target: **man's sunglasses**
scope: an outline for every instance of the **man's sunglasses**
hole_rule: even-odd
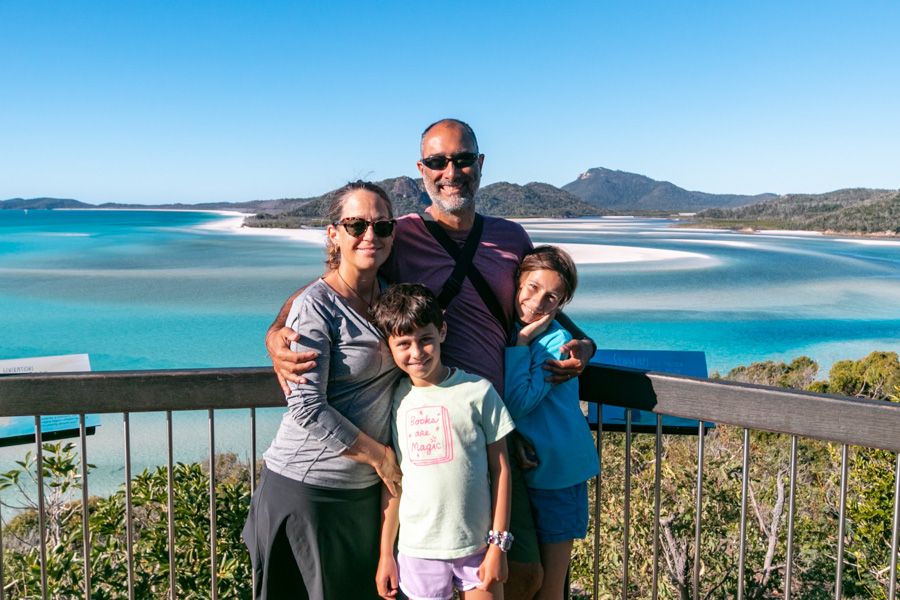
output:
[[[342,225],[345,229],[347,233],[356,238],[361,238],[365,233],[371,224],[374,233],[377,237],[384,238],[391,236],[393,233],[396,221],[392,219],[388,220],[369,221],[358,217],[349,217],[333,224],[335,226]]]
[[[470,152],[461,152],[449,156],[439,155],[434,155],[427,157],[421,159],[421,163],[426,167],[432,170],[442,170],[446,168],[451,161],[457,169],[469,167],[473,165],[478,160],[479,154]]]

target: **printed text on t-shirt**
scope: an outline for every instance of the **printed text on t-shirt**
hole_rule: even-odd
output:
[[[424,466],[451,461],[453,457],[453,444],[449,413],[445,407],[439,406],[423,406],[406,411],[404,416],[406,425],[406,442],[408,456],[414,465]]]

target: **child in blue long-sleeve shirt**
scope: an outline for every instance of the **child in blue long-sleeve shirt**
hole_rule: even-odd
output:
[[[534,445],[539,461],[538,466],[524,472],[537,530],[544,575],[543,584],[536,598],[563,598],[563,588],[574,539],[583,538],[587,533],[588,513],[587,481],[598,473],[599,465],[593,439],[579,404],[578,379],[571,379],[558,385],[546,382],[545,360],[560,359],[560,347],[573,338],[554,318],[561,307],[571,299],[577,284],[577,272],[573,261],[565,251],[553,246],[539,246],[524,257],[517,274],[518,288],[515,303],[518,318],[513,345],[506,349],[505,383],[505,403],[519,430]]]

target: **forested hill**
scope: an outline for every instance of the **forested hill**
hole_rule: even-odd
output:
[[[280,210],[261,212],[245,220],[245,225],[253,227],[272,227],[285,228],[305,226],[320,226],[326,223],[325,215],[328,202],[336,190],[332,190],[325,194],[310,198],[281,200]],[[374,182],[386,191],[391,199],[395,215],[418,211],[426,206],[420,202],[421,191],[418,182],[408,177],[400,177]]]
[[[72,199],[64,199],[43,197],[26,199],[22,198],[14,198],[6,200],[0,200],[0,210],[44,209],[78,209],[97,208],[92,205]]]
[[[586,172],[575,181],[560,188],[544,183],[535,182],[524,185],[501,182],[483,186],[476,197],[476,208],[483,214],[507,217],[541,217],[564,218],[613,214],[666,214],[701,210],[693,222],[702,226],[766,229],[796,229],[851,233],[900,234],[900,192],[894,190],[858,188],[839,190],[822,194],[759,195],[755,196],[711,194],[687,191],[668,182],[661,182],[639,175],[595,167]],[[257,214],[246,221],[246,225],[258,227],[292,227],[320,225],[324,222],[324,209],[333,191],[321,195],[305,198],[288,198],[231,203],[143,205],[114,203],[91,205],[77,200],[52,198],[12,199],[0,201],[0,209],[60,209],[65,208],[231,210]],[[425,208],[429,201],[423,190],[422,180],[403,176],[377,182],[389,193],[397,216]]]
[[[475,198],[479,210],[485,214],[508,217],[541,217],[566,218],[603,215],[609,212],[593,206],[567,191],[548,184],[534,182],[523,185],[501,182],[484,186]]]
[[[71,199],[49,198],[14,198],[6,200],[0,200],[0,210],[32,210],[78,209],[133,210],[139,209],[154,210],[174,210],[195,211],[222,210],[241,211],[250,213],[262,210],[277,210],[282,206],[297,201],[293,199],[259,200],[235,203],[227,202],[214,202],[191,204],[178,203],[158,204],[134,204],[115,202],[104,203],[97,205]]]
[[[894,190],[855,188],[839,190],[822,194],[792,194],[778,197],[772,200],[738,208],[705,210],[696,216],[701,224],[732,227],[791,229],[859,233],[887,233],[900,234],[900,191]]]
[[[564,185],[562,189],[572,193],[590,204],[612,211],[658,211],[691,212],[714,207],[734,207],[753,203],[777,197],[773,194],[761,194],[753,196],[729,194],[713,194],[686,190],[666,181],[658,181],[642,175],[598,167],[590,169],[582,174],[574,181]]]
[[[603,215],[604,211],[588,204],[571,194],[549,184],[535,183],[520,185],[501,182],[482,187],[476,197],[476,205],[481,213],[494,216],[513,217],[549,217],[562,218]],[[323,224],[327,204],[334,190],[313,198],[295,200],[295,207],[276,212],[264,212],[246,220],[246,225],[257,227],[292,227]],[[375,182],[387,191],[393,205],[395,214],[400,215],[426,208],[430,202],[424,192],[421,179],[415,180],[408,177],[400,177]]]

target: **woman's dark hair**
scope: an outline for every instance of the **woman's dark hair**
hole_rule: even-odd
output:
[[[420,284],[395,284],[388,288],[378,299],[372,309],[373,321],[385,337],[412,334],[417,328],[433,324],[440,330],[444,322],[443,312],[437,299],[428,288]]]
[[[577,272],[575,264],[570,255],[565,251],[555,246],[543,245],[535,248],[523,258],[516,274],[516,283],[517,289],[522,276],[527,273],[540,270],[550,270],[556,272],[562,278],[565,288],[564,296],[560,300],[560,306],[570,301],[574,294],[577,284]]]
[[[392,204],[390,198],[384,189],[374,183],[358,180],[347,184],[332,193],[328,201],[325,217],[330,225],[340,221],[346,199],[355,192],[359,190],[367,190],[377,195],[385,202],[388,212],[388,217],[393,219]],[[325,263],[329,270],[336,270],[340,263],[340,248],[331,242],[330,238],[326,238],[326,258]]]

